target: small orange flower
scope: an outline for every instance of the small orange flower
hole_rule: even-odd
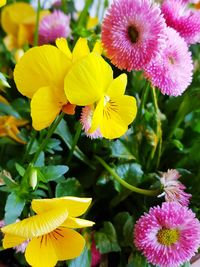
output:
[[[26,120],[22,119],[18,119],[12,116],[7,116],[5,115],[0,117],[0,137],[3,137],[8,136],[14,140],[22,144],[25,144],[26,142],[19,138],[18,135],[20,132],[18,128],[19,127],[26,125],[29,122]]]

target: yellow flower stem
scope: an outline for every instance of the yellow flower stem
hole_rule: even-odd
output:
[[[78,142],[82,129],[82,126],[79,122],[75,135],[70,151],[67,161],[67,164],[69,164],[72,158],[73,154],[74,151]]]
[[[86,0],[85,3],[85,5],[79,17],[77,25],[77,29],[81,29],[82,27],[86,26],[87,21],[88,11],[90,6],[93,2],[93,0]]]
[[[39,23],[40,13],[41,7],[40,0],[38,0],[37,11],[36,19],[36,23],[34,35],[34,46],[37,46],[38,45],[39,33]]]
[[[156,93],[155,88],[156,87],[152,86],[151,91],[153,102],[155,110],[156,120],[156,129],[157,145],[156,143],[152,150],[146,166],[148,170],[152,160],[154,159],[155,153],[158,147],[158,156],[157,160],[156,167],[158,167],[160,160],[162,144],[162,131],[160,118],[159,113],[159,109],[158,104],[157,97]]]
[[[27,184],[27,178],[29,175],[31,168],[33,167],[39,156],[44,149],[48,143],[50,138],[59,124],[60,122],[63,118],[65,114],[65,113],[62,112],[55,120],[51,125],[48,130],[47,136],[46,137],[41,144],[35,154],[32,160],[29,164],[22,179],[22,184]]]
[[[103,159],[97,156],[95,156],[95,157],[102,166],[111,174],[113,178],[123,186],[131,191],[136,193],[141,194],[148,196],[157,196],[160,192],[160,190],[149,190],[138,188],[132,185],[131,185],[125,181],[119,176],[118,175]]]

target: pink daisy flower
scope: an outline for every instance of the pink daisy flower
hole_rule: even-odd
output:
[[[188,44],[193,44],[199,42],[200,42],[200,11],[196,9],[191,9],[189,5],[188,6],[188,1],[176,0],[165,0],[162,5],[161,8],[163,13],[166,20],[167,25],[173,28],[178,31]]]
[[[39,27],[39,41],[40,45],[53,42],[58,38],[62,37],[66,38],[70,36],[71,31],[70,26],[70,16],[65,15],[64,13],[59,10],[55,10],[52,14],[45,16],[41,21]]]
[[[176,202],[184,206],[188,206],[189,202],[189,198],[190,199],[192,195],[185,192],[183,191],[187,188],[178,180],[180,177],[180,175],[178,171],[174,169],[171,169],[166,172],[162,173],[162,176],[160,177],[160,181],[163,186],[163,188],[164,192],[160,195],[157,197],[165,196],[166,203],[167,202]]]
[[[172,96],[177,96],[182,94],[187,88],[190,84],[192,80],[193,65],[192,60],[191,54],[189,51],[186,43],[174,29],[168,27],[166,30],[166,46],[163,50],[161,55],[158,55],[154,58],[152,60],[148,66],[146,66],[145,71],[147,78],[149,78],[153,85],[159,88],[163,94],[166,94]]]
[[[92,138],[90,139],[102,138],[102,135],[99,128],[92,133],[89,133],[89,129],[91,128],[92,117],[94,112],[94,110],[92,106],[85,106],[82,110],[80,121],[82,125],[83,129],[88,137]]]
[[[153,4],[151,0],[116,0],[110,7],[102,25],[102,41],[106,54],[114,65],[121,69],[125,69],[129,71],[134,70],[132,69],[138,70],[142,69],[158,52],[162,48],[163,44],[164,35],[163,35],[166,25],[161,13],[161,11],[157,4]]]
[[[151,208],[148,214],[146,212],[136,223],[134,233],[135,240],[134,241],[137,248],[142,251],[148,262],[160,267],[178,267],[185,262],[190,260],[197,250],[200,245],[200,223],[191,210],[174,202],[164,202],[161,207],[159,206]]]

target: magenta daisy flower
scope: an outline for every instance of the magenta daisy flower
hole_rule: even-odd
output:
[[[159,88],[163,94],[166,94],[172,96],[177,96],[182,94],[187,88],[190,84],[192,80],[193,65],[192,60],[191,54],[188,49],[188,47],[186,43],[174,29],[168,27],[166,30],[166,46],[163,50],[161,55],[158,55],[154,58],[152,60],[148,66],[146,66],[145,71],[147,78],[149,78],[153,85]]]
[[[94,112],[94,110],[92,106],[85,106],[82,110],[80,121],[82,125],[83,129],[84,130],[86,135],[92,139],[101,138],[102,138],[102,135],[99,128],[93,132],[91,133],[89,133],[89,129],[91,128],[92,119]]]
[[[146,212],[136,223],[134,233],[135,241],[134,239],[135,245],[144,255],[147,258],[148,262],[160,267],[178,267],[185,262],[190,260],[197,250],[200,245],[200,223],[191,210],[174,202],[164,202],[161,207],[159,206],[151,208],[148,214]]]
[[[69,37],[71,32],[70,25],[70,16],[65,15],[64,13],[59,10],[55,10],[52,14],[45,16],[41,21],[39,27],[39,41],[40,45],[42,44],[54,42],[57,38],[63,37],[65,38]]]
[[[165,0],[163,3],[161,8],[163,13],[166,20],[167,25],[173,28],[178,31],[188,44],[193,44],[199,42],[200,42],[200,11],[196,9],[191,9],[191,8],[186,1],[178,0]]]
[[[166,203],[167,202],[176,202],[184,206],[188,206],[189,202],[190,197],[191,199],[191,194],[189,194],[183,191],[187,188],[178,180],[180,177],[180,175],[178,171],[174,169],[171,169],[166,172],[162,173],[162,176],[160,177],[160,181],[163,187],[163,191],[165,191],[158,197],[165,196]]]
[[[119,68],[130,71],[134,69],[139,70],[143,68],[159,51],[163,45],[163,41],[164,37],[163,33],[166,27],[165,22],[161,14],[161,11],[157,4],[153,4],[151,0],[116,0],[110,7],[102,25],[102,42],[108,58],[110,58],[111,62]]]

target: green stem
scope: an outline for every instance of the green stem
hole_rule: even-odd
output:
[[[159,109],[158,104],[157,97],[155,89],[156,88],[152,86],[151,90],[153,102],[155,110],[156,118],[156,131],[155,129],[156,134],[157,142],[153,148],[152,150],[146,166],[148,170],[150,165],[150,164],[153,159],[154,159],[155,153],[158,146],[158,156],[157,160],[156,167],[158,167],[160,160],[161,153],[162,141],[162,132],[161,123],[159,115]]]
[[[78,20],[77,27],[79,29],[82,27],[86,25],[88,13],[88,10],[90,6],[93,2],[93,0],[86,0],[85,5],[82,12],[81,13]]]
[[[131,185],[125,181],[119,176],[117,174],[104,160],[97,156],[94,157],[98,160],[98,161],[113,177],[113,178],[123,186],[128,189],[134,192],[145,195],[150,196],[157,196],[160,192],[160,190],[151,190],[141,189]]]
[[[34,129],[32,135],[32,136],[29,143],[28,144],[24,155],[22,161],[24,163],[26,159],[26,158],[30,151],[35,140],[35,138],[37,134],[37,133]]]
[[[62,0],[62,11],[65,13],[67,13],[67,1],[66,0]]]
[[[76,131],[75,135],[70,151],[67,161],[67,164],[69,164],[72,158],[74,151],[79,139],[82,129],[82,126],[79,122],[79,124]]]
[[[48,143],[50,138],[59,124],[60,122],[63,118],[65,114],[63,113],[61,113],[50,126],[46,137],[41,144],[35,154],[32,160],[29,164],[22,179],[22,184],[27,183],[27,178],[29,174],[31,169],[34,165],[38,158],[40,154],[44,149]]]
[[[40,13],[41,7],[40,0],[38,0],[37,12],[36,19],[36,24],[34,36],[34,46],[37,46],[38,45],[39,29],[39,25]]]
[[[149,92],[150,87],[150,83],[149,81],[144,89],[143,87],[142,97],[141,95],[141,100],[138,110],[137,119],[137,123],[140,121],[142,116],[143,112],[147,99]]]

